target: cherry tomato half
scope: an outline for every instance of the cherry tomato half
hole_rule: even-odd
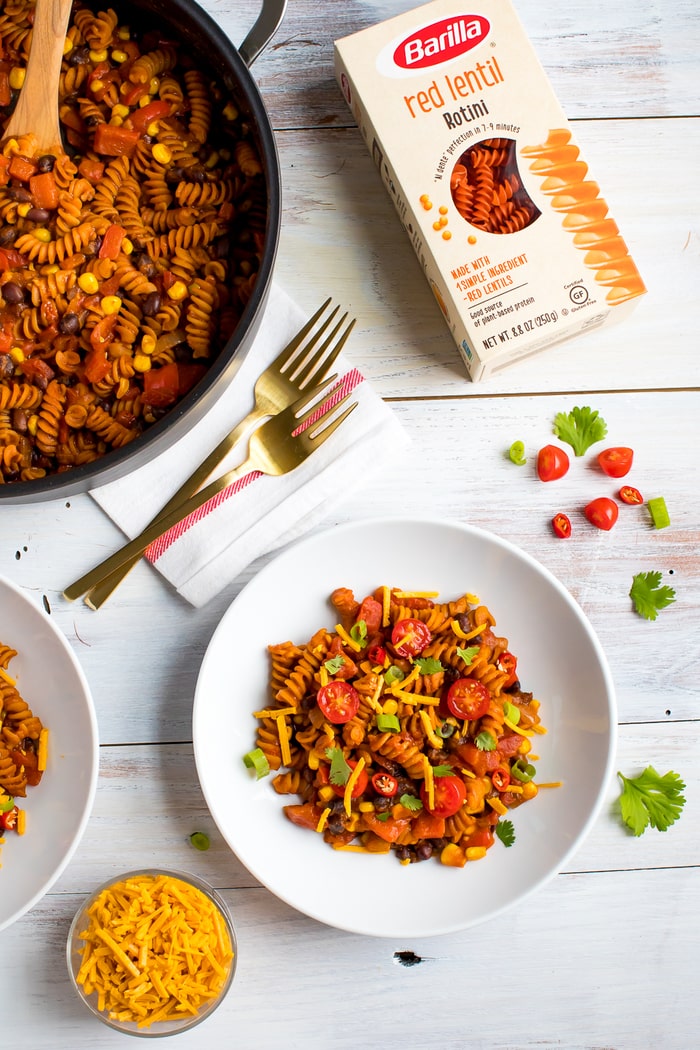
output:
[[[459,678],[449,688],[447,694],[447,705],[450,711],[455,717],[466,720],[473,720],[482,717],[488,710],[491,698],[488,689],[478,680],[470,678]]]
[[[324,763],[319,765],[318,775],[318,779],[321,784],[330,786],[337,796],[343,797],[345,792],[345,785],[333,784],[330,781],[330,766]],[[351,798],[356,798],[362,795],[366,789],[369,782],[369,777],[364,767],[359,775],[351,793]],[[355,760],[349,760],[348,763],[353,770],[357,764]]]
[[[560,538],[568,538],[571,536],[572,528],[570,519],[565,513],[557,513],[552,519],[552,527],[556,536]]]
[[[632,486],[624,486],[620,488],[618,495],[623,503],[637,505],[644,503],[644,499],[640,491],[636,488]]]
[[[506,650],[498,657],[497,664],[500,670],[508,673],[508,677],[504,682],[502,688],[506,689],[516,681],[517,677],[517,659],[514,654]]]
[[[633,449],[625,447],[612,447],[602,451],[598,456],[598,461],[600,466],[604,473],[611,477],[618,478],[625,476],[631,468],[633,460]]]
[[[385,797],[393,797],[397,794],[398,788],[398,782],[397,778],[385,771],[379,771],[373,775],[371,780],[372,786],[377,793]]]
[[[360,697],[354,687],[347,682],[340,680],[335,680],[317,690],[317,703],[325,718],[333,724],[341,724],[346,723],[354,717],[359,707]]]
[[[403,657],[408,657],[420,654],[428,645],[432,638],[431,632],[424,622],[417,619],[408,618],[397,621],[392,631],[391,640],[397,654]]]
[[[618,507],[614,500],[607,497],[599,497],[590,502],[584,509],[585,515],[589,522],[601,530],[608,531],[613,527],[617,520],[619,512]]]
[[[549,444],[539,450],[537,458],[537,473],[541,481],[547,482],[559,479],[567,473],[570,463],[568,455],[562,448]]]
[[[429,804],[427,787],[423,783],[420,792],[421,800],[426,810],[434,816],[446,818],[455,814],[464,804],[466,797],[466,790],[463,780],[456,776],[434,777],[434,799],[432,808]]]

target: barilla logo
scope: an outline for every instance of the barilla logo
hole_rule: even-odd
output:
[[[422,69],[450,61],[477,46],[485,39],[490,29],[490,23],[485,17],[478,15],[465,15],[446,18],[415,31],[396,46],[392,57],[397,66],[407,70]]]

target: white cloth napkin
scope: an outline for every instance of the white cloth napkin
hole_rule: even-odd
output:
[[[408,444],[408,438],[390,409],[342,354],[334,365],[344,392],[351,389],[358,406],[336,432],[300,466],[281,478],[248,474],[149,547],[147,557],[189,603],[200,608],[239,575],[257,557],[292,541],[330,517],[338,504],[344,502]],[[155,459],[121,479],[89,493],[130,539],[146,526],[185,479],[238,421],[253,408],[253,383],[308,318],[274,281],[261,323],[253,343],[232,382],[204,418],[186,436]],[[217,476],[247,459],[248,441],[244,439],[216,472]]]

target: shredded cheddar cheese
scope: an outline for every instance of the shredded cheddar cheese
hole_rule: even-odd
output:
[[[281,759],[283,764],[287,766],[291,765],[291,753],[289,743],[289,737],[288,728],[283,714],[279,714],[275,719],[277,728],[280,745]]]
[[[407,677],[399,680],[390,686],[390,691],[395,694],[399,691],[405,690],[407,686],[411,684],[417,680],[420,674],[420,668],[416,665]]]
[[[276,718],[281,715],[286,716],[294,716],[297,712],[297,707],[288,707],[290,708],[266,709],[254,712],[254,717],[259,718]]]
[[[464,632],[456,620],[452,620],[450,623],[453,633],[462,640],[469,640],[481,634],[486,628],[487,624],[482,624],[468,632]]]
[[[429,715],[426,711],[420,710],[419,715],[420,719],[425,731],[426,735],[433,746],[438,749],[442,749],[443,745],[443,740],[437,735],[435,731]]]
[[[522,736],[528,736],[532,735],[532,731],[524,729],[520,724],[516,724],[507,718],[504,718],[504,724],[516,734]]]
[[[386,585],[382,587],[382,626],[387,627],[390,621],[390,588]]]
[[[361,773],[365,766],[365,759],[360,757],[350,775],[345,786],[343,799],[345,812],[349,818],[352,810],[351,802],[352,798],[352,792],[359,778]]]
[[[8,672],[4,669],[0,667],[0,678],[4,679],[9,685],[14,686],[16,685],[16,680],[10,676]]]
[[[426,755],[422,756],[426,791],[428,800],[428,809],[432,811],[434,808],[435,803],[434,788],[434,778],[433,769]]]
[[[145,875],[134,875],[103,890],[89,908],[86,928],[79,934],[83,941],[82,960],[76,979],[87,995],[96,994],[98,1008],[106,1012],[110,1018],[135,1022],[139,1027],[196,1014],[221,992],[233,962],[234,953],[226,924],[219,910],[198,888],[167,874]]]
[[[331,811],[330,807],[325,807],[317,824],[316,829],[317,833],[321,833],[324,829]]]
[[[402,599],[422,598],[433,599],[439,596],[439,592],[433,591],[395,591],[395,597]]]
[[[42,772],[46,770],[48,751],[48,729],[44,728],[40,732],[37,756],[37,764],[38,770]]]
[[[508,811],[505,805],[499,798],[495,797],[487,797],[486,801],[494,810],[494,811],[500,815],[505,815]]]
[[[347,644],[356,652],[360,652],[363,647],[360,643],[356,642],[344,629],[341,624],[337,624],[335,628],[336,632],[343,640]]]

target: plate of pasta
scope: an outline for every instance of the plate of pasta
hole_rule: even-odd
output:
[[[21,588],[0,576],[0,931],[10,925],[36,904],[62,874],[81,838],[92,808],[98,773],[98,732],[92,698],[86,678],[65,637],[49,617]]]
[[[472,927],[523,901],[565,867],[598,816],[612,772],[617,726],[614,688],[604,652],[586,616],[563,585],[531,556],[492,533],[453,521],[385,518],[354,522],[315,534],[283,551],[243,588],[216,628],[200,670],[193,707],[193,740],[199,778],[209,809],[225,840],[252,875],[283,901],[313,919],[350,932],[379,936],[432,936]]]

